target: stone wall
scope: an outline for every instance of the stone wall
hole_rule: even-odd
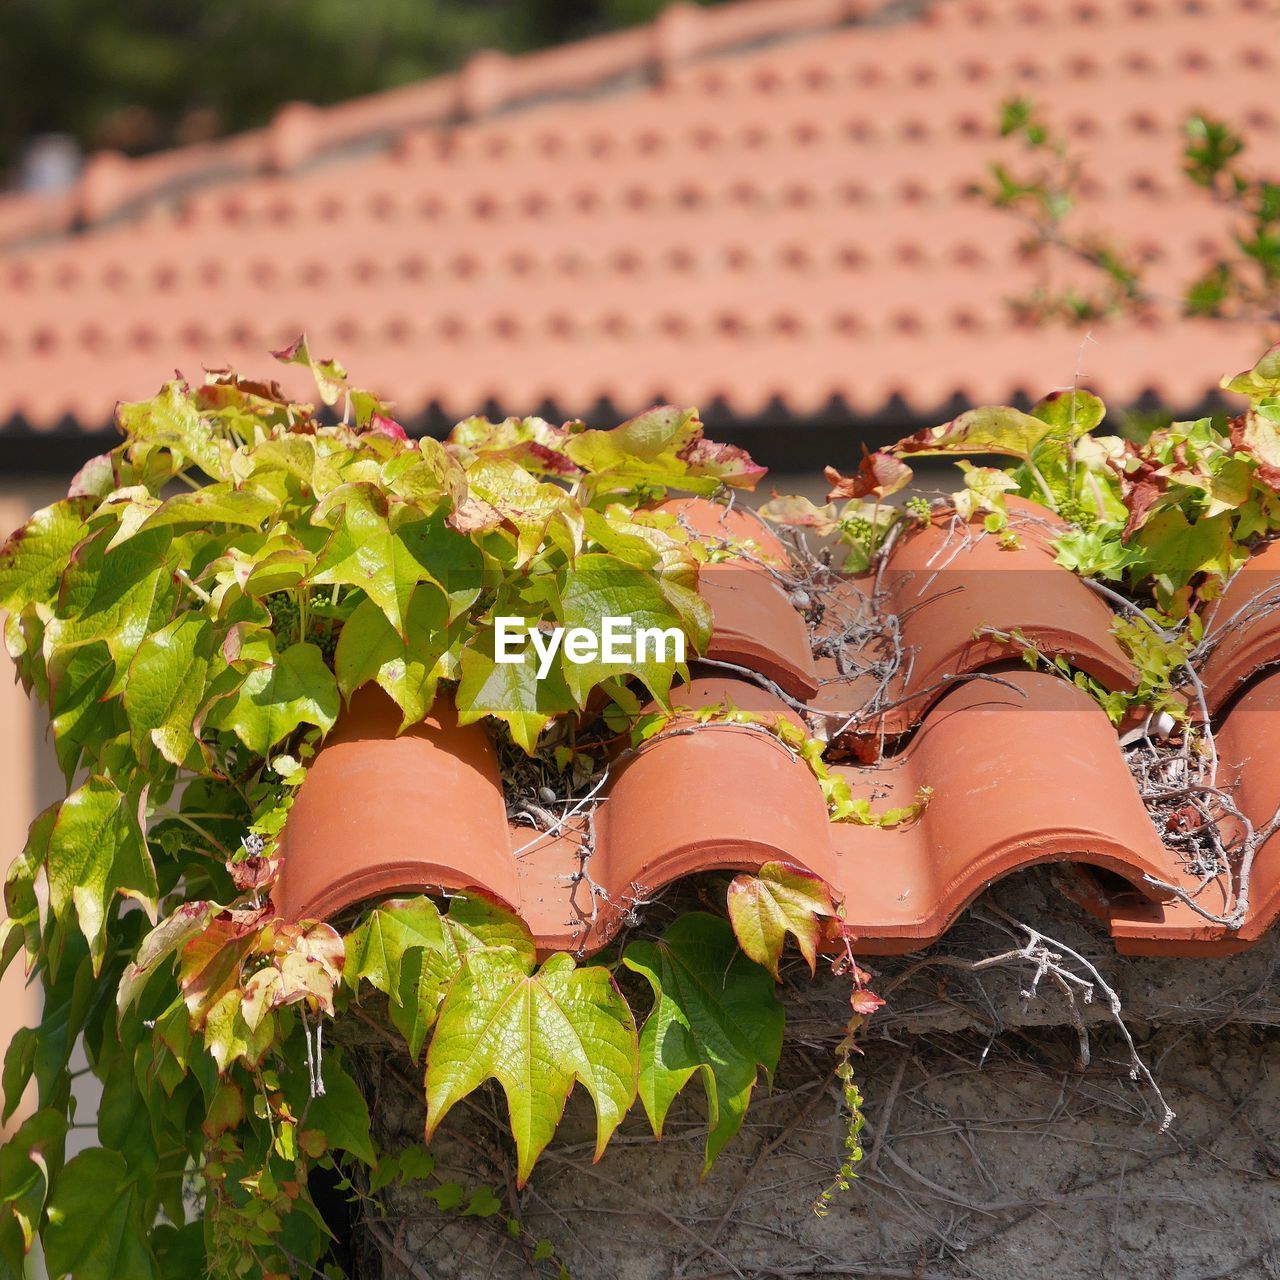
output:
[[[651,1141],[640,1112],[629,1118],[598,1165],[591,1164],[593,1120],[582,1090],[571,1099],[563,1126],[519,1199],[519,1217],[533,1235],[551,1240],[571,1274],[581,1280],[761,1280],[766,1277],[881,1277],[885,1280],[1020,1280],[1035,1276],[1104,1280],[1247,1280],[1280,1274],[1280,1112],[1280,1000],[1275,993],[1276,946],[1217,961],[1125,961],[1095,924],[1067,904],[1056,872],[1039,872],[1001,886],[929,953],[875,963],[878,989],[893,991],[889,1007],[870,1024],[857,1071],[867,1099],[866,1153],[857,1182],[819,1219],[810,1207],[839,1165],[846,1122],[830,1072],[846,990],[829,976],[811,984],[802,966],[788,975],[788,1043],[771,1093],[761,1090],[743,1129],[704,1182],[699,1179],[703,1131],[697,1084],[678,1101],[661,1144]],[[509,1278],[556,1274],[548,1263],[535,1265],[506,1234],[501,1214],[484,1220],[442,1213],[415,1191],[397,1190],[376,1230],[383,1277]],[[1051,978],[1028,1000],[1021,993],[1036,969],[1031,962],[974,974],[965,965],[1025,943],[991,907],[1041,927],[1081,953],[1119,994],[1133,1042],[1177,1118],[1162,1132],[1163,1105],[1149,1083],[1131,1078],[1130,1050],[1100,989],[1078,1009],[1080,1028]],[[510,1162],[499,1122],[502,1095],[480,1091],[433,1144],[441,1175],[508,1194]],[[420,1080],[402,1053],[363,1049],[378,1124],[391,1143],[419,1141],[423,1120]],[[367,1256],[361,1280],[380,1268]]]

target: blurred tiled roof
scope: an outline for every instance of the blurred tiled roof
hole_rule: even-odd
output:
[[[1170,294],[1207,262],[1230,217],[1180,176],[1180,123],[1199,109],[1244,128],[1260,169],[1280,164],[1280,8],[1271,0],[936,0],[924,16],[893,20],[902,7],[844,0],[752,0],[711,10],[674,6],[653,25],[517,58],[483,52],[456,74],[324,110],[291,105],[263,131],[137,160],[98,155],[70,194],[0,197],[0,422],[104,424],[116,399],[148,394],[175,366],[261,366],[263,351],[303,331],[411,417],[431,404],[454,416],[493,402],[506,411],[585,412],[602,399],[624,413],[663,397],[758,417],[763,411],[877,413],[895,399],[925,417],[955,396],[985,402],[1064,385],[1079,369],[1103,395],[1128,403],[1151,391],[1175,409],[1197,404],[1224,372],[1249,363],[1259,343],[1256,327],[1159,317],[1099,322],[1084,345],[1079,330],[1020,328],[1008,302],[1035,281],[1018,248],[1024,227],[965,192],[992,160],[998,103],[1015,92],[1035,99],[1087,157],[1087,224],[1153,257],[1149,284]]]

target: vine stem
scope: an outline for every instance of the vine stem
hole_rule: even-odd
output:
[[[1025,459],[1025,464],[1041,490],[1046,500],[1046,504],[1050,511],[1057,512],[1056,500],[1044,476],[1035,465],[1030,456]]]
[[[190,828],[207,840],[221,853],[226,857],[231,856],[226,847],[201,825],[192,820],[190,816],[181,812],[164,809],[155,810],[154,816],[165,819],[175,820]]]
[[[1189,656],[1183,659],[1181,665],[1188,674],[1195,696],[1200,719],[1201,732],[1209,752],[1208,786],[1216,786],[1219,758],[1214,738],[1204,685]],[[1175,634],[1168,633],[1158,626],[1143,610],[1116,591],[1093,579],[1081,578],[1086,586],[1123,609],[1144,625],[1163,642],[1167,643],[1176,638]]]
[[[205,604],[212,604],[212,596],[192,580],[186,569],[178,569],[175,576],[187,587]]]

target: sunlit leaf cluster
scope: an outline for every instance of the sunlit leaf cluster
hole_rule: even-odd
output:
[[[300,341],[277,355],[311,370],[323,409],[289,401],[275,384],[215,372],[199,387],[175,380],[151,400],[119,407],[120,444],[79,471],[66,498],[39,512],[0,549],[0,600],[7,648],[29,693],[45,705],[68,793],[37,818],[5,881],[4,965],[23,955],[45,998],[43,1025],[18,1036],[4,1063],[5,1112],[34,1084],[38,1109],[1,1153],[0,1274],[21,1274],[23,1254],[41,1233],[53,1276],[285,1275],[324,1263],[328,1233],[310,1201],[306,1171],[316,1163],[377,1167],[367,1110],[339,1046],[322,1038],[326,1023],[362,991],[380,993],[414,1060],[426,1052],[429,1126],[490,1077],[508,1091],[522,1180],[553,1131],[567,1092],[580,1081],[597,1103],[601,1147],[635,1098],[641,1069],[636,1019],[608,969],[559,956],[538,965],[524,924],[496,907],[457,900],[443,913],[429,900],[378,905],[345,936],[329,924],[282,922],[270,903],[289,806],[318,747],[357,688],[377,684],[399,707],[404,727],[422,721],[445,691],[463,724],[481,720],[528,752],[552,720],[588,727],[602,706],[664,703],[681,666],[652,659],[574,665],[561,652],[545,681],[532,663],[498,664],[493,619],[516,616],[532,627],[598,627],[604,615],[631,615],[685,634],[691,656],[706,647],[711,617],[697,590],[697,567],[711,555],[661,503],[670,492],[709,495],[753,485],[762,473],[741,450],[706,440],[696,412],[661,406],[611,431],[525,419],[462,421],[445,441],[410,438],[389,409]],[[82,1051],[104,1088],[96,1148],[65,1160],[74,1056]]]
[[[820,507],[804,498],[775,498],[761,509],[774,522],[833,538],[845,549],[844,569],[863,573],[893,537],[944,519],[980,520],[985,533],[1014,550],[1029,536],[1043,536],[1061,565],[1121,595],[1113,629],[1139,676],[1134,689],[1119,693],[1070,668],[1064,658],[1042,655],[1024,635],[1001,636],[1032,665],[1061,671],[1093,695],[1117,722],[1136,707],[1181,713],[1186,700],[1172,695],[1203,637],[1203,614],[1258,545],[1280,534],[1280,358],[1279,345],[1265,352],[1252,368],[1222,381],[1223,390],[1245,399],[1245,409],[1232,419],[1209,417],[1162,426],[1140,434],[1105,431],[1105,408],[1100,398],[1082,389],[1052,393],[1026,412],[1007,406],[985,406],[966,411],[950,422],[915,433],[864,459],[856,480],[828,471],[833,487],[828,504]],[[898,489],[912,481],[903,459],[925,456],[952,457],[961,473],[964,487],[930,506],[914,500],[898,507],[876,500],[871,521],[850,508],[866,506],[870,476],[891,474]],[[1009,501],[1015,497],[1035,505],[1016,518]],[[1056,516],[1053,525],[1035,523],[1036,508]],[[842,510],[834,504],[857,494]]]

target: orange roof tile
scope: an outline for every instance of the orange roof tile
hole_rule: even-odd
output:
[[[918,820],[890,828],[829,820],[821,786],[805,762],[759,726],[710,721],[693,733],[681,722],[614,760],[592,818],[570,811],[550,830],[532,830],[508,814],[494,743],[482,722],[460,727],[446,697],[429,719],[396,737],[401,711],[377,688],[359,691],[318,754],[289,814],[274,901],[286,918],[330,917],[366,899],[400,892],[480,890],[521,913],[542,950],[596,951],[621,929],[631,908],[682,876],[705,871],[754,870],[775,859],[806,869],[830,884],[859,953],[905,953],[934,941],[993,880],[1040,863],[1072,863],[1094,880],[1084,896],[1125,953],[1198,955],[1236,951],[1257,941],[1280,919],[1280,832],[1270,827],[1280,796],[1280,673],[1254,639],[1275,630],[1271,613],[1260,613],[1242,625],[1252,661],[1234,661],[1219,689],[1206,666],[1208,706],[1237,691],[1216,725],[1222,786],[1263,839],[1249,873],[1211,876],[1156,829],[1106,712],[1088,694],[1055,674],[1027,670],[1007,646],[973,650],[973,609],[993,608],[1009,630],[1066,653],[1102,655],[1097,676],[1113,686],[1132,683],[1116,663],[1109,607],[1036,545],[1038,517],[1028,503],[1012,517],[1024,545],[997,553],[1009,563],[995,571],[981,526],[924,529],[906,536],[889,555],[887,574],[915,575],[919,592],[885,588],[890,615],[927,617],[928,633],[902,634],[908,669],[919,654],[950,654],[941,689],[906,689],[907,717],[889,715],[869,764],[833,766],[877,811],[911,803],[927,785],[934,793]],[[791,640],[797,607],[774,586],[768,566],[743,562],[708,566],[701,583],[716,619],[710,654],[734,655],[733,676],[695,662],[688,683],[672,692],[676,707],[731,705],[799,723],[796,707],[827,708],[822,695],[849,690],[829,671],[818,696],[796,697],[786,685],[809,657],[806,636]],[[1264,550],[1246,575],[1259,601],[1280,596],[1280,566]],[[1209,921],[1175,898],[1175,890],[1195,898],[1206,912],[1222,914],[1248,899],[1239,929]],[[740,645],[744,606],[753,610],[755,634],[779,645],[753,654]],[[703,513],[719,509],[696,501],[687,508],[696,528],[711,532]]]
[[[926,416],[955,396],[982,402],[1062,386],[1080,369],[1102,394],[1124,403],[1153,391],[1173,408],[1191,407],[1258,346],[1255,326],[1179,320],[1174,314],[1096,323],[1088,343],[1077,330],[1019,328],[1008,303],[1033,282],[1019,251],[1021,224],[965,192],[992,159],[997,103],[1016,92],[1035,98],[1087,154],[1088,226],[1155,254],[1149,284],[1171,294],[1204,263],[1230,216],[1179,178],[1180,122],[1200,108],[1247,128],[1259,167],[1279,164],[1280,9],[1269,0],[936,0],[925,18],[892,23],[855,0],[754,0],[710,10],[674,6],[653,25],[518,58],[479,53],[459,73],[323,110],[294,104],[260,132],[136,160],[98,155],[69,195],[0,197],[1,422],[104,424],[116,399],[147,395],[172,368],[249,362],[303,330],[411,416],[433,404],[453,417],[494,401],[505,410],[584,413],[602,398],[624,413],[663,397],[757,417],[773,403],[805,416],[841,399],[853,415],[877,413],[894,398]]]

